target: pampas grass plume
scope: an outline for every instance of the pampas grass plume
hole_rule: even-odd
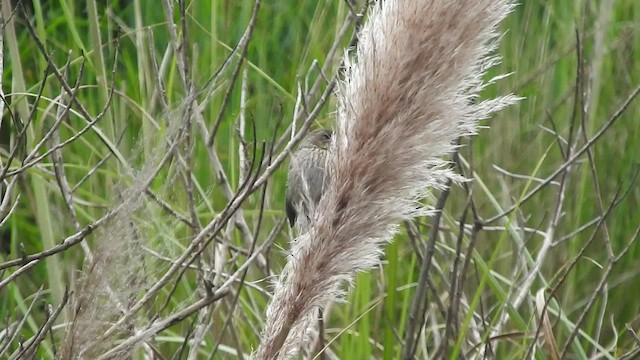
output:
[[[426,189],[443,187],[447,179],[460,180],[443,158],[455,150],[456,138],[475,134],[478,122],[517,100],[513,95],[477,103],[477,95],[487,84],[482,81],[485,70],[498,62],[489,55],[496,45],[497,26],[513,7],[510,0],[387,0],[375,4],[368,20],[359,34],[359,45],[354,57],[346,56],[344,79],[337,91],[338,105],[337,124],[328,159],[330,183],[306,231],[293,243],[289,260],[274,289],[260,346],[254,355],[255,359],[284,359],[293,356],[305,339],[308,325],[318,310],[341,298],[343,285],[353,280],[354,273],[374,266],[382,252],[381,245],[391,240],[400,222],[425,213],[418,204]]]

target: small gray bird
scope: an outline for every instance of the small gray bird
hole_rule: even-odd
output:
[[[311,212],[319,202],[326,188],[328,181],[328,177],[326,173],[326,163],[329,145],[331,141],[333,134],[332,130],[322,129],[310,132],[303,140],[298,149],[293,155],[289,166],[287,187],[286,192],[286,213],[292,228],[296,223],[303,215],[306,220],[311,217]]]

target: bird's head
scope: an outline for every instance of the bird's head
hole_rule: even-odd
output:
[[[320,129],[309,132],[299,147],[317,147],[325,150],[328,149],[330,143],[333,136],[333,131],[329,129]]]

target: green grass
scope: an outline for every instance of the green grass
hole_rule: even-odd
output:
[[[476,174],[472,192],[480,217],[489,218],[514,204],[537,183],[505,176],[494,169],[494,164],[513,173],[545,178],[563,162],[555,137],[540,127],[552,128],[550,117],[563,137],[569,136],[577,68],[574,30],[583,28],[584,56],[589,76],[589,108],[584,123],[588,137],[594,134],[640,82],[640,4],[635,0],[604,1],[523,1],[502,25],[505,32],[499,50],[503,63],[488,74],[514,73],[485,91],[487,97],[513,92],[525,99],[486,122],[489,127],[460,151],[465,162],[471,163]],[[105,2],[43,1],[33,0],[31,21],[59,68],[69,59],[68,80],[73,85],[84,61],[79,99],[93,116],[99,113],[109,97],[118,33],[119,50],[112,104],[98,126],[62,150],[67,176],[72,187],[110,152],[105,142],[117,148],[121,156],[113,156],[77,189],[74,207],[82,227],[102,216],[107,206],[118,203],[119,189],[131,182],[130,169],[139,169],[163,141],[156,132],[169,132],[171,117],[162,105],[154,68],[161,68],[169,106],[177,109],[185,95],[174,55],[166,53],[170,40],[160,2],[140,0]],[[553,215],[558,187],[549,187],[492,225],[506,228],[480,232],[462,290],[471,309],[461,309],[458,334],[444,350],[447,357],[470,350],[469,334],[475,330],[484,341],[506,312],[511,315],[500,332],[533,334],[538,323],[534,302],[536,291],[555,285],[559,275],[588,241],[594,226],[550,249],[523,304],[517,310],[509,303],[540,250],[542,238],[519,229],[545,227]],[[292,119],[297,92],[296,78],[315,80],[319,75],[314,60],[321,67],[348,10],[343,0],[301,0],[296,2],[264,1],[247,55],[247,134],[255,127],[257,144],[270,139],[280,120],[280,134]],[[332,350],[343,359],[399,359],[405,327],[421,264],[403,227],[377,268],[358,276],[345,303],[333,304],[325,329]],[[632,180],[640,155],[640,101],[636,101],[592,149],[598,179],[593,179],[586,155],[570,170],[562,217],[555,234],[558,239],[600,215],[596,183],[606,209],[620,184],[631,189],[605,223],[615,253],[620,252],[640,225],[640,188]],[[57,185],[50,157],[28,171],[20,186],[21,200],[10,220],[0,230],[0,262],[51,248],[75,231]],[[60,83],[50,74],[40,102],[33,104],[47,65],[24,26],[24,16],[16,16],[15,35],[5,29],[3,89],[10,105],[4,109],[1,140],[17,134],[6,108],[10,108],[25,122],[32,107],[38,110],[28,129],[28,150],[42,138],[55,119],[56,108],[50,101],[60,95]],[[635,346],[624,325],[639,329],[640,304],[637,298],[640,245],[634,244],[613,269],[605,293],[587,313],[581,331],[569,349],[570,358],[583,359],[605,348],[618,355]],[[188,1],[189,62],[197,90],[203,88],[239,40],[249,20],[253,1]],[[41,263],[0,291],[0,332],[4,329],[4,319],[21,320],[39,287],[45,290],[20,335],[28,340],[46,319],[44,304],[59,305],[65,288],[82,276],[84,253],[78,245]],[[562,347],[599,280],[607,259],[603,229],[559,289],[549,308],[557,343]],[[256,288],[244,286],[240,291],[237,306],[214,358],[227,359],[237,347],[247,354],[257,347],[268,298]],[[195,135],[191,177],[199,221],[205,225],[228,203],[200,137]],[[436,246],[434,278],[438,298],[447,306],[451,266],[455,257],[457,223],[467,198],[462,187],[454,185],[442,224],[444,230]],[[133,219],[145,225],[145,245],[175,259],[189,244],[191,230],[160,210],[151,206]],[[240,80],[235,86],[214,143],[232,190],[237,190],[240,170],[236,124],[241,109]],[[175,163],[163,169],[150,188],[189,219],[188,199],[179,166]],[[286,172],[285,165],[270,179],[259,245],[283,215]],[[214,348],[233,305],[231,295],[202,315],[213,319],[200,351],[204,359]],[[426,359],[434,353],[433,343],[445,324],[432,300],[427,308],[427,322],[417,343],[418,359]],[[196,314],[154,337],[152,342],[167,359],[178,352]],[[186,271],[162,316],[166,316],[195,301],[199,280],[194,271]],[[521,359],[532,341],[528,336],[491,341],[497,359]],[[64,337],[64,324],[73,314],[63,311],[53,332],[56,344],[47,337],[37,355],[49,359]],[[231,75],[228,71],[203,115],[210,130],[218,113]],[[284,265],[288,237],[286,229],[278,236],[269,254],[270,267],[277,272]],[[150,256],[142,273],[151,285],[169,265]],[[243,206],[250,230],[257,225],[260,200],[257,192]],[[67,139],[87,123],[74,113],[60,128],[61,139]],[[246,280],[263,289],[272,289],[261,270],[251,268]],[[332,99],[317,121],[322,126],[332,126],[334,105]],[[419,219],[422,241],[427,241],[431,219]],[[234,245],[246,247],[238,230],[227,232]],[[206,266],[215,266],[216,253],[212,248],[205,253]],[[157,311],[170,293],[162,290],[152,308]],[[91,237],[88,243],[93,250],[109,237]],[[537,347],[535,359],[552,359],[543,347]],[[481,310],[487,327],[472,328]],[[233,259],[227,270],[240,266],[244,257]],[[471,240],[465,236],[463,253]],[[611,2],[609,16],[603,9]]]

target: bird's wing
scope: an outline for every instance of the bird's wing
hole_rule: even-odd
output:
[[[291,227],[293,227],[295,224],[297,216],[296,206],[296,202],[299,202],[299,196],[296,196],[295,190],[301,188],[301,179],[298,172],[293,170],[291,165],[289,168],[287,184],[286,192],[285,207],[286,214],[289,221]]]
[[[325,160],[324,153],[317,150],[302,149],[293,157],[289,169],[289,174],[286,193],[286,212],[290,225],[294,226],[298,217],[302,214],[309,217],[311,212],[319,202],[327,184],[325,173]],[[305,161],[302,163],[296,164],[299,161]]]
[[[308,190],[307,196],[308,196],[314,206],[318,204],[323,194],[326,184],[325,175],[325,171],[324,167],[318,166],[312,166],[307,168],[304,175]]]
[[[294,207],[291,199],[287,196],[286,201],[285,208],[287,217],[289,221],[290,226],[293,227],[295,223],[297,217],[297,213],[295,207]]]

